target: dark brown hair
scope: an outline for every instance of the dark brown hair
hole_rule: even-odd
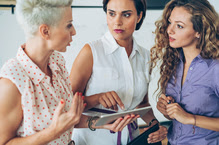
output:
[[[137,10],[137,15],[140,15],[141,11],[142,13],[142,17],[139,23],[137,23],[135,30],[139,30],[142,24],[146,14],[146,0],[131,0],[134,2],[136,10]],[[106,13],[107,11],[107,5],[110,0],[103,0],[103,9]]]

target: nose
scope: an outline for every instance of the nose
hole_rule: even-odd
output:
[[[72,25],[71,36],[72,36],[76,35],[76,31],[74,25]]]
[[[174,34],[174,25],[169,24],[167,29],[167,33],[170,34]]]
[[[123,24],[122,19],[120,15],[117,15],[115,18],[115,25],[120,26]]]

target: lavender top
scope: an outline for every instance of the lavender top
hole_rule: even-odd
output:
[[[176,77],[172,76],[169,81],[166,88],[166,94],[173,97],[178,104],[187,112],[192,114],[204,116],[208,117],[212,117],[219,118],[219,60],[207,59],[203,58],[199,55],[195,57],[190,66],[183,86],[181,86],[181,82],[183,74],[183,51],[181,51],[180,56],[180,61],[177,67],[176,72],[177,73]],[[169,129],[168,134],[168,139],[171,145],[195,145],[193,144],[202,145],[219,145],[219,132],[214,131],[202,128],[195,126],[195,132],[193,135],[193,125],[189,125],[183,124],[174,119],[172,124]],[[175,79],[177,80],[175,84]]]

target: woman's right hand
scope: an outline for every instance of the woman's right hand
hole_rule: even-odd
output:
[[[55,138],[59,137],[62,134],[69,129],[73,127],[80,122],[81,115],[86,105],[85,103],[84,105],[84,96],[82,96],[82,93],[80,93],[76,92],[72,100],[72,103],[70,108],[67,112],[63,112],[63,110],[65,106],[65,102],[62,98],[61,100],[58,105],[58,106],[55,111],[54,116],[54,117],[50,126],[50,127],[52,130]]]
[[[122,110],[124,110],[124,105],[117,93],[115,91],[112,91],[108,92],[99,94],[99,99],[98,99],[100,104],[104,106],[106,108],[110,109],[115,110],[117,111],[118,109],[117,104],[119,105]]]
[[[93,127],[97,129],[107,129],[115,132],[122,131],[125,126],[131,123],[136,120],[136,119],[140,117],[141,116],[137,115],[131,114],[132,115],[127,115],[123,118],[121,117],[116,120],[112,124],[108,124],[101,126],[95,126],[95,123]]]
[[[169,117],[166,110],[167,110],[167,106],[170,101],[172,103],[176,101],[170,96],[167,96],[163,94],[162,93],[159,99],[158,100],[156,108],[157,106],[157,108],[162,114],[168,118],[169,118]]]

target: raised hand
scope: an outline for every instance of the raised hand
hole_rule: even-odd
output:
[[[65,106],[65,102],[62,98],[61,100],[58,105],[58,106],[55,111],[54,116],[54,117],[50,126],[50,128],[53,128],[53,135],[54,133],[55,137],[58,137],[67,130],[73,127],[74,127],[74,125],[78,124],[80,120],[82,112],[83,112],[84,108],[86,105],[83,100],[84,98],[81,93],[76,92],[72,100],[72,103],[69,111],[65,112],[63,112],[63,110]]]

